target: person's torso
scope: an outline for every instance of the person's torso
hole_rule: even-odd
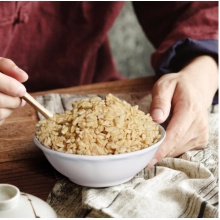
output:
[[[43,90],[102,81],[103,80],[112,80],[118,77],[114,68],[107,40],[107,33],[119,12],[123,4],[119,2],[0,2],[0,56],[11,59],[21,68],[28,73],[30,77],[26,85],[29,91]]]

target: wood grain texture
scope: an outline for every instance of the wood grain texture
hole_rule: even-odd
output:
[[[49,118],[54,116],[50,113],[50,112],[37,102],[35,98],[30,95],[29,93],[26,93],[22,98],[28,103],[37,111],[41,113],[45,118]]]
[[[100,217],[104,218],[108,216],[103,213],[102,210],[95,210],[88,207],[83,204],[83,192],[84,188],[71,182],[53,169],[46,159],[43,154],[35,145],[33,141],[35,130],[35,125],[38,120],[38,116],[35,110],[30,105],[26,104],[26,106],[15,111],[5,122],[0,128],[0,183],[9,183],[17,186],[21,191],[32,194],[48,202],[56,211],[59,217],[92,218]],[[39,92],[31,94],[35,97],[53,93],[62,94],[70,94],[70,95],[60,95],[62,101],[67,106],[71,99],[70,100],[71,94],[103,94],[111,93],[116,94],[122,97],[126,97],[130,101],[134,101],[136,98],[128,94],[142,93],[146,95],[150,93],[155,80],[152,76],[148,78],[145,78],[129,80],[124,80],[115,82],[101,83],[70,88]],[[218,174],[216,167],[212,164],[207,167],[216,175]],[[202,154],[197,154],[198,160],[207,165],[202,156],[205,155],[202,151]],[[218,156],[211,152],[209,157],[214,160]],[[219,110],[215,107],[211,111],[214,112]],[[213,137],[217,137],[218,133],[213,133]],[[144,106],[140,106],[140,108],[144,108]],[[58,111],[62,111],[61,107]],[[208,150],[206,155],[209,155]],[[189,154],[189,159],[192,158]]]
[[[1,163],[0,168],[1,169],[0,173],[1,183],[7,183],[12,184],[16,186],[23,192],[27,192],[40,198],[46,200],[48,196],[48,192],[50,192],[56,181],[55,176],[55,172],[53,168],[49,164],[47,160],[43,156],[38,158],[24,159],[20,159],[20,160]]]
[[[49,93],[71,94],[100,94],[111,93],[115,94],[117,93],[121,93],[134,92],[132,93],[138,92],[151,91],[154,84],[156,80],[156,78],[151,76],[152,77],[146,77],[134,79],[128,79],[110,82],[99,83],[80,86],[54,90],[32,93],[33,96],[39,95],[43,95]]]
[[[37,112],[27,103],[24,107],[17,110],[10,116],[0,128],[0,183],[6,183],[13,184],[19,187],[24,192],[32,194],[39,197],[45,201],[57,180],[57,176],[54,170],[46,160],[42,153],[35,145],[33,141],[35,130],[35,125],[38,120]],[[155,77],[150,77],[146,78],[142,78],[129,80],[122,80],[114,82],[108,82],[61,89],[32,93],[31,95],[35,96],[53,93],[68,94],[89,94],[118,93],[141,92],[150,92],[155,81]]]

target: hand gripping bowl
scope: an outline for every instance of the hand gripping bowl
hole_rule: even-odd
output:
[[[90,187],[108,187],[116,185],[121,184],[131,179],[141,170],[146,167],[155,154],[158,148],[164,140],[166,134],[164,128],[158,124],[161,136],[157,143],[156,143],[151,146],[144,149],[128,153],[119,154],[115,155],[103,155],[95,156],[81,155],[77,155],[69,153],[59,152],[51,149],[42,145],[35,136],[34,139],[35,144],[41,149],[52,166],[59,172],[70,179],[73,182],[80,185]]]

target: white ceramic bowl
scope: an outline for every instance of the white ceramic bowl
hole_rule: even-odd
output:
[[[107,187],[117,185],[126,182],[132,178],[148,164],[155,154],[158,148],[163,141],[165,137],[165,131],[163,127],[159,125],[159,129],[161,134],[161,137],[159,141],[153,145],[145,149],[129,153],[120,154],[114,155],[108,155],[94,156],[78,155],[67,153],[60,152],[53,150],[46,147],[41,144],[35,136],[34,141],[37,146],[42,150],[48,160],[55,169],[75,183],[83,186],[94,187]]]

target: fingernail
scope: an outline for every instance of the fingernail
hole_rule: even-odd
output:
[[[26,93],[26,88],[21,84],[18,88],[17,92],[17,96],[21,97],[22,96]]]
[[[151,114],[151,115],[154,120],[162,120],[164,116],[164,114],[162,110],[160,109],[154,109]]]
[[[152,168],[158,161],[158,160],[154,158],[154,160],[153,158],[147,166],[148,168]]]

